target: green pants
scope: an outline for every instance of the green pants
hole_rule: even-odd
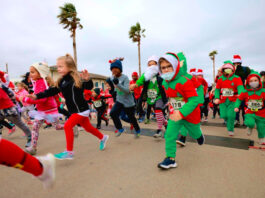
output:
[[[236,112],[234,110],[235,102],[232,102],[228,100],[230,99],[226,99],[225,103],[220,104],[220,117],[224,119],[227,123],[227,130],[230,131],[234,131],[234,123],[236,115]]]
[[[186,127],[184,126],[182,126],[180,130],[180,132],[181,136],[185,136],[185,138],[188,134],[188,131]]]
[[[258,116],[254,114],[245,114],[245,120],[244,122],[246,126],[250,128],[254,128],[256,123],[258,134],[258,138],[265,138],[265,118]]]
[[[202,134],[202,132],[200,128],[200,123],[198,124],[193,124],[184,120],[180,120],[176,122],[169,119],[167,129],[165,135],[165,143],[166,157],[170,157],[175,158],[176,154],[176,141],[178,138],[179,131],[183,126],[188,130],[191,137],[195,139],[198,139]]]

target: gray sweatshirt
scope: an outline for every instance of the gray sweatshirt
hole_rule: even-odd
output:
[[[130,91],[129,88],[129,78],[125,75],[123,74],[118,78],[119,82],[116,86],[115,91],[117,92],[116,101],[122,103],[126,108],[133,107],[135,104],[133,96]],[[114,77],[112,77],[111,79],[112,81]]]

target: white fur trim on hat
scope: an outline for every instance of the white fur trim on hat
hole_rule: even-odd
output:
[[[164,56],[160,57],[160,59],[163,58],[167,60],[173,67],[174,71],[176,71],[178,65],[178,61],[177,58],[176,58],[171,55],[165,54],[167,55],[162,55]],[[160,69],[160,66],[159,67]]]
[[[149,61],[154,61],[158,64],[159,57],[158,57],[154,55],[153,54],[150,58],[149,56],[147,63],[151,62]]]
[[[234,58],[232,62],[235,63],[242,63],[242,60],[237,58],[235,60]]]

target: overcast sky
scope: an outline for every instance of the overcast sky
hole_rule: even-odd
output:
[[[37,61],[47,61],[49,65],[56,65],[56,57],[72,52],[72,40],[69,32],[60,25],[56,17],[59,13],[59,7],[66,2],[72,2],[76,7],[83,29],[77,31],[77,44],[78,66],[80,70],[86,68],[89,72],[107,75],[111,75],[108,60],[118,56],[125,57],[123,68],[125,74],[130,75],[134,71],[138,71],[137,43],[132,43],[128,36],[129,27],[139,21],[142,27],[146,29],[146,38],[143,38],[141,47],[142,55],[142,69],[145,70],[148,57],[152,55],[161,55],[168,51],[175,52],[183,51],[187,58],[189,68],[199,68],[204,69],[206,78],[212,82],[212,63],[208,55],[210,51],[217,50],[216,64],[219,68],[224,60],[232,59],[233,54],[240,54],[244,64],[258,71],[265,70],[264,64],[265,54],[265,1],[261,0],[222,0],[218,1],[206,0],[141,0],[72,0],[67,1],[55,0],[1,0],[0,24],[1,28],[0,45],[0,69],[5,70],[5,63],[9,63],[9,72],[12,79],[28,71],[31,64]]]

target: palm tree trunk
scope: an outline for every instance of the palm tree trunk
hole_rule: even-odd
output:
[[[139,76],[141,76],[141,62],[140,49],[140,41],[138,41],[138,54],[139,68]]]
[[[76,33],[74,29],[73,34],[73,45],[74,59],[77,67],[77,58],[76,45]]]
[[[215,56],[213,56],[213,84],[215,84]]]

